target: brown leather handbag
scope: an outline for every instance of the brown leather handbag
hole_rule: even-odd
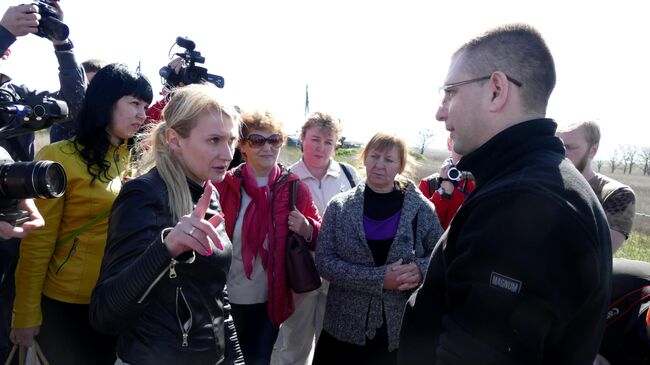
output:
[[[315,290],[321,286],[321,280],[316,268],[313,257],[309,249],[308,244],[304,238],[293,231],[289,231],[287,236],[285,268],[288,285],[294,293],[303,293]],[[290,206],[292,212],[295,208],[297,193],[298,180],[294,180],[291,184],[291,199]]]

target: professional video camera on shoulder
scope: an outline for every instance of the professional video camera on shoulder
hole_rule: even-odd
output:
[[[19,225],[30,219],[26,211],[18,209],[19,199],[36,198],[46,199],[60,197],[65,191],[67,183],[65,171],[61,164],[51,161],[14,162],[8,151],[0,146],[0,220]],[[0,140],[11,138],[49,127],[52,123],[68,120],[68,108],[65,102],[45,96],[42,101],[29,103],[20,100],[16,100],[12,94],[6,90],[0,88]]]
[[[220,88],[224,88],[224,78],[220,76],[208,73],[208,69],[195,65],[198,63],[200,64],[205,62],[205,58],[201,56],[200,52],[195,50],[195,43],[191,40],[187,38],[178,36],[176,39],[175,45],[185,49],[185,52],[175,54],[184,60],[184,64],[177,74],[173,67],[167,66],[162,67],[159,72],[160,76],[164,79],[169,86],[175,87],[181,84],[188,85],[201,82],[209,82]]]
[[[69,27],[61,21],[58,11],[51,5],[44,1],[39,0],[33,3],[38,7],[41,18],[39,22],[38,30],[35,34],[38,36],[52,40],[62,41],[67,39],[69,35]]]

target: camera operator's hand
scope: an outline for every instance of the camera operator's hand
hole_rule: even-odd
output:
[[[58,1],[54,0],[49,0],[51,1],[46,1],[48,4],[55,8],[58,14],[59,18],[59,19],[62,23],[64,20],[64,13]],[[51,40],[54,45],[62,45],[68,43],[68,40],[57,40],[53,39]]]
[[[449,169],[453,167],[453,165],[446,160],[441,166],[439,173],[441,178],[443,178],[440,185],[444,191],[448,194],[452,194],[454,190],[454,186],[452,182],[448,180],[443,180],[448,178],[448,175]]]
[[[9,336],[12,343],[24,347],[31,347],[33,343],[34,338],[38,335],[40,330],[40,325],[35,327],[21,328],[12,328]]]
[[[32,230],[43,227],[45,223],[43,218],[35,205],[34,201],[31,199],[25,199],[20,201],[18,207],[23,210],[27,211],[30,218],[31,219],[19,226],[14,226],[4,221],[0,221],[0,238],[6,240],[12,238],[23,238]]]
[[[176,74],[180,74],[179,73],[182,67],[185,63],[184,59],[180,57],[176,57],[169,62],[168,66],[172,68]]]
[[[32,4],[22,4],[24,5],[13,6],[9,7],[0,21],[0,24],[16,37],[24,36],[30,33],[34,33],[38,31],[39,20],[41,19],[37,6]]]
[[[223,251],[223,246],[220,241],[216,228],[223,221],[223,217],[219,215],[214,216],[208,220],[203,219],[210,204],[213,188],[211,183],[206,183],[203,194],[197,203],[193,212],[187,215],[183,216],[173,229],[168,233],[163,242],[166,246],[171,256],[176,257],[184,252],[192,250],[202,255],[207,256],[211,255],[219,249]]]

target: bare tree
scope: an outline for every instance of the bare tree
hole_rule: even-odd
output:
[[[418,144],[420,152],[420,154],[424,154],[425,149],[428,144],[430,143],[431,139],[434,135],[433,130],[432,132],[429,128],[425,128],[425,129],[419,131],[418,134]]]
[[[610,156],[609,158],[610,172],[614,173],[619,164],[619,160],[618,156],[620,155],[620,151],[621,147],[619,146]]]
[[[650,175],[650,146],[645,146],[640,148],[640,161],[643,166],[643,176]]]
[[[625,165],[627,169],[627,173],[630,174],[632,173],[632,170],[635,164],[636,157],[638,152],[637,146],[631,145],[624,145],[622,149],[622,157],[624,161]],[[626,172],[624,169],[624,173]]]
[[[602,165],[603,167],[604,161],[600,159],[595,161],[597,168],[599,174],[601,171]]]

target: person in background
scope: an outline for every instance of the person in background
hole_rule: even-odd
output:
[[[330,115],[316,111],[308,117],[302,127],[300,136],[302,155],[301,159],[290,167],[290,171],[297,175],[309,188],[314,202],[319,211],[324,213],[328,202],[338,193],[349,190],[358,184],[360,179],[357,170],[347,163],[338,162],[333,159],[342,130],[339,121]],[[281,326],[272,357],[272,365],[290,365],[307,364],[314,340],[321,332],[327,294],[328,283],[324,279],[321,287],[308,293],[294,295],[296,310]]]
[[[239,127],[239,118],[234,109],[221,103],[215,94],[216,87],[208,84],[194,84],[175,91],[163,112],[163,118],[143,143],[146,147],[139,171],[147,173],[126,183],[115,202],[111,214],[108,239],[99,279],[92,295],[90,317],[93,326],[102,333],[119,336],[117,348],[118,364],[156,365],[161,364],[239,364],[243,362],[232,320],[225,286],[231,260],[232,246],[226,233],[217,196],[209,180],[221,181],[232,158]]]
[[[613,259],[613,283],[612,294],[608,311],[605,332],[596,361],[594,361],[594,365],[650,365],[650,359],[650,291],[650,263],[636,260],[620,259]]]
[[[98,333],[91,327],[88,318],[91,292],[97,280],[106,241],[110,208],[120,190],[128,156],[125,142],[136,133],[144,121],[146,109],[153,97],[150,83],[146,78],[134,74],[123,64],[112,64],[100,70],[90,84],[79,115],[80,121],[75,139],[43,146],[36,158],[56,161],[63,165],[67,176],[67,188],[64,195],[58,198],[35,201],[47,224],[43,229],[31,232],[21,243],[19,260],[16,272],[16,298],[14,303],[11,339],[15,344],[29,348],[36,337],[47,359],[54,364],[113,364],[115,360],[115,339]]]
[[[366,171],[366,180],[353,189],[335,196],[328,204],[317,244],[316,265],[321,275],[330,282],[322,332],[316,346],[313,364],[395,364],[402,316],[406,302],[413,290],[419,286],[426,271],[430,254],[443,232],[433,206],[417,189],[413,182],[400,176],[407,166],[408,150],[404,139],[378,132],[365,146],[361,154]]]
[[[476,180],[477,189],[462,204],[445,234],[434,250],[423,285],[409,300],[402,324],[398,362],[405,365],[432,364],[592,364],[603,334],[611,286],[612,254],[607,222],[601,207],[586,181],[565,157],[562,141],[555,136],[557,124],[546,116],[546,108],[556,80],[555,66],[551,53],[539,32],[527,24],[510,24],[497,27],[465,43],[452,56],[436,118],[444,123],[454,142],[454,150],[463,156],[457,167],[461,171],[471,171]]]
[[[75,118],[67,122],[53,124],[50,128],[50,143],[54,143],[66,139],[72,139],[77,129],[78,120]],[[107,63],[98,59],[91,59],[81,63],[81,65],[85,73],[86,82],[90,83],[95,74],[103,67],[107,65]]]
[[[321,219],[306,184],[300,181],[298,176],[286,170],[277,160],[286,137],[282,129],[282,124],[269,112],[251,112],[242,114],[242,126],[240,130],[239,147],[246,162],[228,171],[223,181],[216,184],[225,216],[226,230],[233,244],[233,258],[227,282],[234,321],[246,365],[268,365],[280,325],[291,316],[295,308],[292,293],[286,282],[285,253],[288,232],[292,231],[305,238],[313,251],[315,246]],[[291,212],[290,205],[291,186],[295,183],[297,187],[296,209]]]
[[[460,171],[456,167],[462,157],[461,155],[453,151],[453,141],[451,137],[447,138],[447,147],[452,155],[441,166],[439,172],[422,179],[419,184],[419,189],[434,205],[441,224],[442,228],[446,230],[455,214],[468,195],[475,189],[475,182],[471,173],[466,171]]]
[[[44,96],[53,96],[66,102],[71,116],[78,115],[85,92],[85,84],[84,73],[75,60],[72,42],[68,39],[60,41],[51,40],[59,66],[60,88],[58,92],[38,91],[16,82],[8,75],[0,72],[0,92],[4,99],[18,100],[22,99],[30,104],[42,101]],[[14,274],[17,263],[20,240],[29,231],[43,226],[44,222],[34,203],[27,199],[20,202],[22,209],[30,212],[31,222],[18,227],[14,227],[5,222],[0,222],[0,227],[2,242],[0,242],[0,362],[4,362],[10,346],[9,334],[11,326],[11,314],[15,293],[15,283]],[[11,53],[10,48],[18,38],[37,32],[40,21],[38,6],[30,3],[14,6],[9,6],[0,19],[0,68]],[[31,133],[0,141],[0,145],[14,161],[32,161],[34,156],[34,134]],[[22,124],[21,118],[14,118],[0,112],[0,126],[6,129],[18,127]],[[48,1],[63,18],[63,10],[57,1]],[[31,72],[28,68],[24,72]]]
[[[565,155],[585,178],[594,191],[606,214],[609,226],[612,244],[612,251],[616,252],[631,234],[635,213],[635,193],[630,187],[604,175],[595,172],[592,167],[592,162],[598,150],[601,135],[599,125],[593,121],[586,121],[572,124],[559,129],[556,135],[562,139],[566,151]]]

